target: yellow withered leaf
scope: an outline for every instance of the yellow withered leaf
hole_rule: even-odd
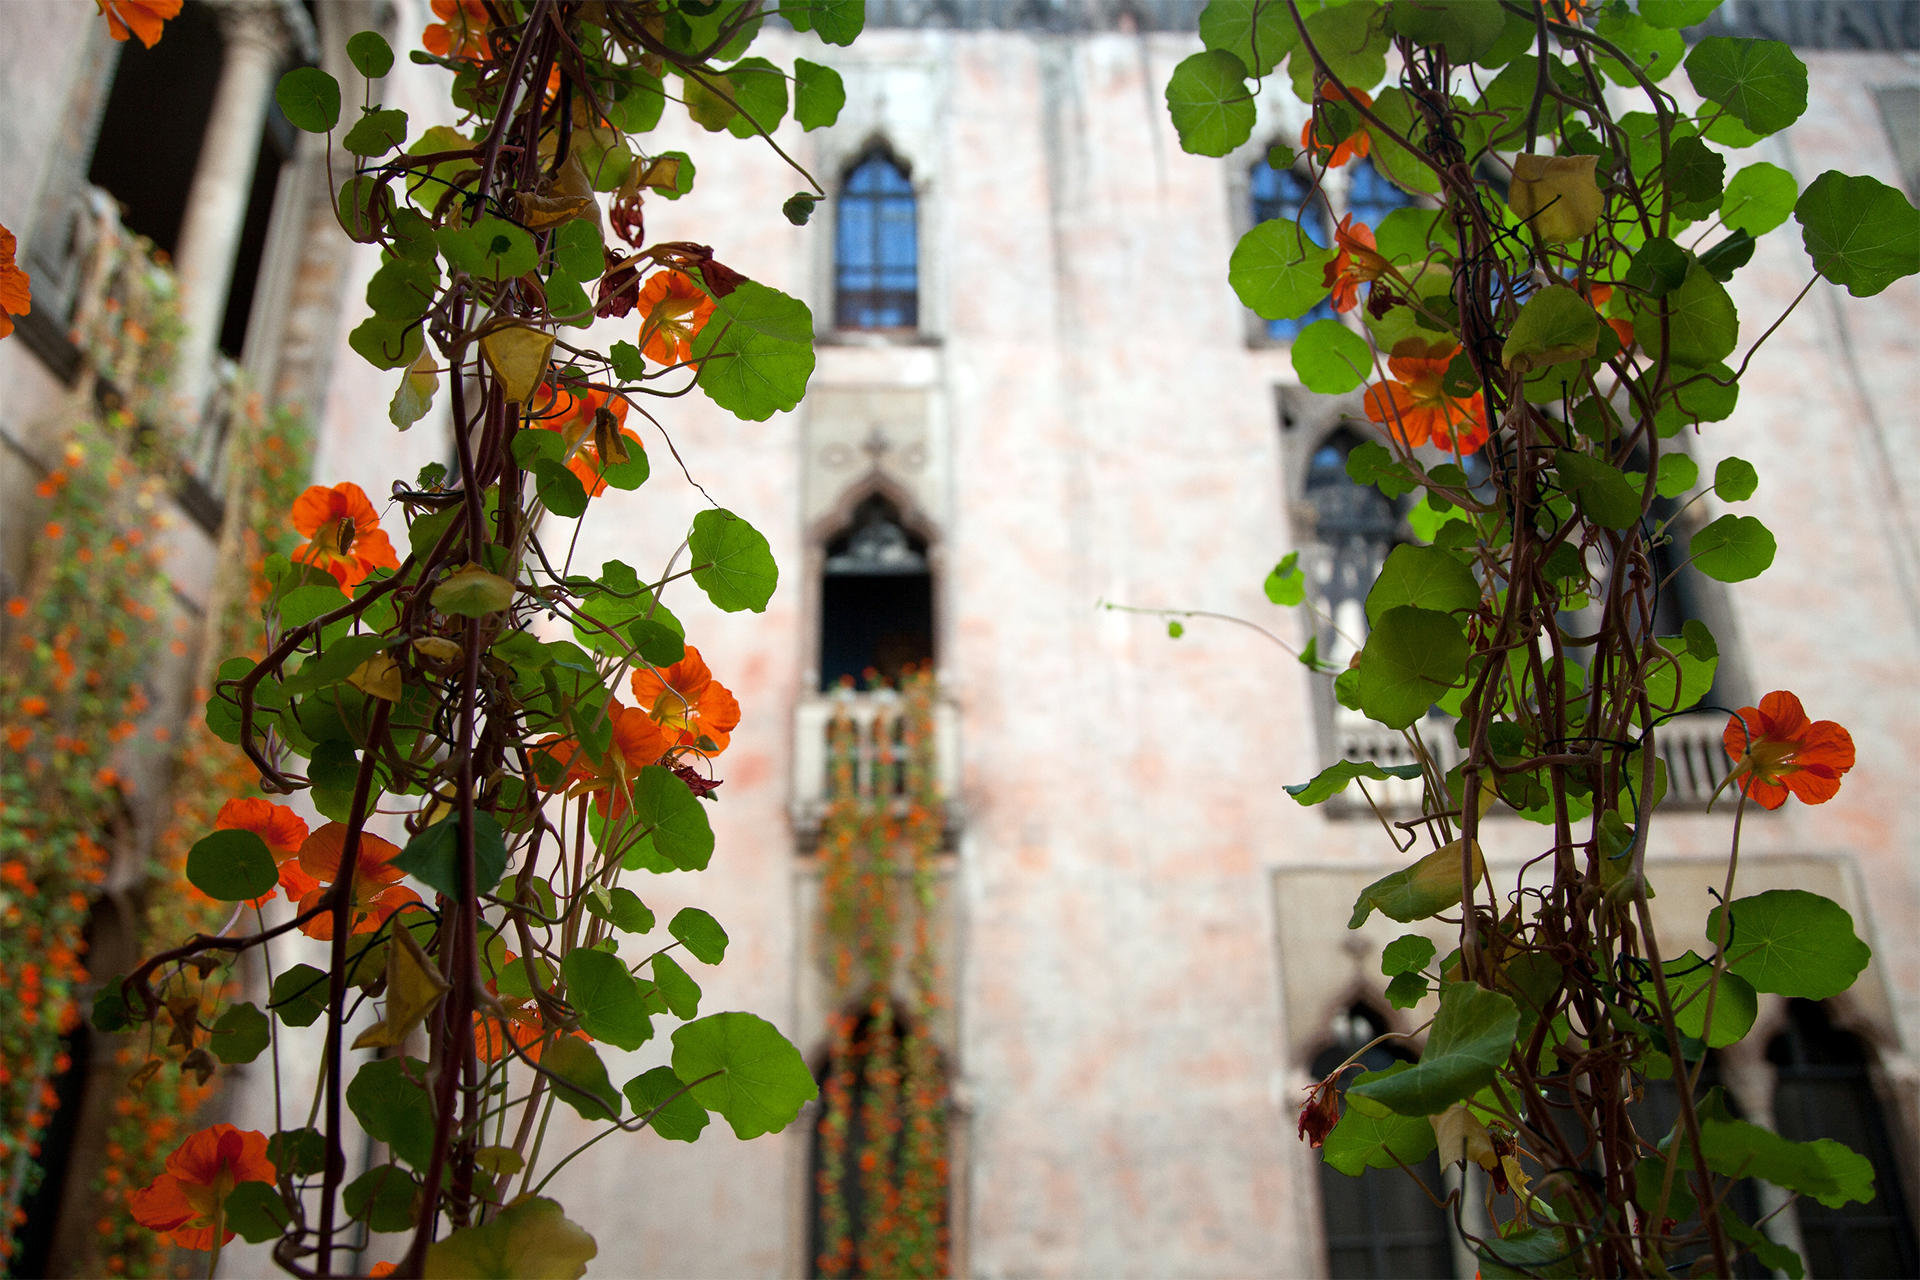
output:
[[[395,703],[399,702],[402,692],[402,679],[400,666],[388,653],[376,653],[364,661],[347,676],[347,681],[367,695]]]
[[[511,325],[495,329],[482,337],[480,343],[483,355],[490,369],[499,380],[506,399],[525,404],[546,373],[555,339],[552,334],[526,326]]]
[[[1596,157],[1592,155],[1546,156],[1523,154],[1516,157],[1508,202],[1515,216],[1531,225],[1540,239],[1547,243],[1568,243],[1594,232],[1604,203],[1595,178]]]
[[[391,932],[386,971],[386,999],[383,1021],[363,1032],[353,1043],[352,1049],[401,1046],[413,1029],[422,1023],[451,987],[406,927],[396,927]]]

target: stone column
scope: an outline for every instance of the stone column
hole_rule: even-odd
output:
[[[261,134],[277,74],[287,48],[288,34],[273,0],[238,0],[214,7],[224,38],[222,67],[211,114],[190,189],[175,260],[184,332],[176,362],[176,397],[191,421],[199,416],[210,385],[210,374],[232,280],[236,251],[246,215]]]

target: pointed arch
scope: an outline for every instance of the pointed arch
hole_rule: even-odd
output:
[[[1317,1160],[1328,1277],[1454,1276],[1455,1272],[1449,1217],[1400,1169],[1367,1169],[1355,1178]],[[1388,1029],[1388,1020],[1363,997],[1336,1012],[1329,1022],[1329,1035],[1310,1059],[1309,1074],[1315,1080],[1322,1079],[1363,1046]],[[1392,1041],[1367,1049],[1358,1061],[1367,1071],[1378,1071],[1415,1057]],[[1440,1189],[1442,1174],[1435,1154],[1411,1167],[1429,1188]]]
[[[930,531],[914,514],[906,495],[877,471],[837,506],[834,522],[821,528],[814,544],[820,548],[819,687],[827,692],[849,679],[860,684],[870,672],[895,682],[907,666],[926,667],[935,660],[935,588]]]
[[[835,205],[835,324],[842,329],[881,330],[917,329],[919,325],[919,242],[916,194],[908,167],[882,138],[870,141],[843,172]]]

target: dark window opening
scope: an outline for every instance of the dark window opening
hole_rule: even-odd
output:
[[[1249,189],[1252,217],[1255,224],[1279,218],[1298,221],[1309,240],[1323,247],[1333,243],[1330,215],[1325,195],[1315,189],[1305,175],[1294,169],[1276,170],[1263,158],[1250,166]],[[1335,317],[1330,300],[1324,299],[1299,318],[1269,320],[1265,322],[1268,337],[1277,341],[1291,342],[1306,327],[1318,319]]]
[[[1401,540],[1402,509],[1373,486],[1356,483],[1345,470],[1348,457],[1361,440],[1344,428],[1327,437],[1311,454],[1303,494],[1313,513],[1315,538],[1327,554],[1318,586],[1325,613],[1320,636],[1320,657],[1343,665],[1355,645],[1363,640],[1367,629],[1364,602],[1392,547]]]
[[[868,683],[874,676],[896,682],[905,666],[929,664],[933,658],[932,583],[925,542],[903,527],[896,507],[876,494],[859,505],[847,531],[828,544],[823,576],[820,674],[822,690],[831,690],[849,678],[858,683]]]
[[[1398,209],[1411,206],[1410,198],[1383,175],[1366,158],[1356,158],[1347,165],[1348,184],[1344,208],[1355,224],[1363,224],[1375,231],[1387,215]]]
[[[294,156],[296,133],[276,102],[270,104],[258,151],[245,219],[236,250],[234,271],[220,336],[220,350],[238,360],[243,353],[282,168]]]
[[[112,194],[124,209],[124,224],[170,255],[176,253],[186,205],[221,70],[223,45],[217,22],[206,5],[189,4],[168,25],[164,38],[150,50],[131,40],[123,44],[87,179]]]
[[[836,210],[836,325],[851,329],[910,329],[918,326],[917,269],[918,258],[916,200],[906,171],[883,151],[873,151],[855,165],[843,182]]]
[[[1874,1166],[1874,1200],[1830,1208],[1805,1195],[1795,1202],[1808,1274],[1823,1277],[1920,1276],[1920,1252],[1908,1213],[1903,1176],[1890,1142],[1886,1116],[1871,1078],[1866,1048],[1856,1036],[1834,1025],[1822,1005],[1796,998],[1790,1002],[1788,1028],[1768,1044],[1767,1057],[1776,1069],[1775,1128],[1782,1137],[1799,1142],[1831,1137],[1863,1156]]]
[[[1367,1169],[1356,1179],[1320,1162],[1319,1177],[1327,1250],[1327,1274],[1331,1277],[1452,1277],[1455,1273],[1448,1217],[1402,1169]],[[1336,1042],[1316,1056],[1309,1069],[1316,1079],[1324,1078],[1358,1048],[1387,1030],[1377,1017],[1363,1006],[1356,1006],[1336,1021]],[[1358,1060],[1366,1071],[1382,1070],[1411,1056],[1384,1045],[1375,1045]],[[1444,1196],[1437,1155],[1432,1154],[1413,1168],[1427,1187]],[[1343,1077],[1343,1084],[1351,1082],[1357,1071]]]

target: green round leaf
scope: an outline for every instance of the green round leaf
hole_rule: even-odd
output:
[[[582,1118],[590,1121],[619,1119],[622,1098],[612,1085],[598,1052],[586,1041],[570,1035],[562,1035],[547,1047],[541,1058],[542,1067],[560,1078],[554,1085],[555,1096],[573,1108]],[[597,951],[573,952],[573,954],[607,955]]]
[[[819,1091],[799,1052],[768,1022],[748,1012],[729,1012],[712,1015],[685,1025],[674,1032],[671,1066],[676,1076],[692,1085],[693,1099],[728,1122],[737,1137],[744,1140],[783,1129]]]
[[[1572,288],[1553,287],[1536,290],[1523,306],[1502,349],[1502,363],[1506,367],[1523,373],[1567,361],[1584,359],[1596,353],[1601,326],[1600,317],[1591,303]]]
[[[1592,456],[1567,450],[1556,450],[1555,462],[1561,483],[1589,517],[1607,528],[1621,530],[1629,528],[1640,519],[1642,498],[1641,490],[1616,468]]]
[[[1640,344],[1651,349],[1658,342],[1661,306],[1668,312],[1668,353],[1675,363],[1696,369],[1714,365],[1729,356],[1738,344],[1738,317],[1733,303],[1722,283],[1697,261],[1688,267],[1683,282],[1659,300],[1632,295],[1630,312]]]
[[[558,1203],[540,1196],[517,1199],[482,1225],[458,1228],[428,1247],[422,1274],[430,1280],[577,1280],[586,1275],[587,1262],[597,1255],[597,1245],[589,1233],[565,1217]]]
[[[1875,296],[1895,280],[1920,272],[1920,213],[1902,193],[1868,176],[1850,176],[1831,170],[1822,174],[1802,193],[1794,208],[1794,217],[1802,226],[1804,243],[1816,270],[1828,280],[1845,286],[1853,296]]]
[[[1199,19],[1199,35],[1206,48],[1230,53],[1255,76],[1265,76],[1298,44],[1298,32],[1285,6],[1270,0],[1210,0]]]
[[[1290,359],[1303,384],[1314,392],[1329,395],[1345,394],[1359,387],[1372,374],[1372,351],[1366,339],[1334,318],[1324,318],[1315,321],[1300,332],[1291,345]]]
[[[257,898],[271,891],[278,883],[278,868],[273,856],[258,834],[247,830],[219,830],[198,841],[188,852],[186,876],[193,886],[215,900],[240,901]]]
[[[1684,62],[1693,88],[1709,101],[1723,105],[1732,116],[1760,136],[1770,135],[1794,123],[1807,110],[1808,70],[1787,45],[1777,41],[1729,37],[1702,38]]]
[[[1698,465],[1686,454],[1673,451],[1661,454],[1656,491],[1661,498],[1676,499],[1691,490],[1698,482]]]
[[[1336,79],[1350,88],[1371,91],[1386,74],[1386,57],[1393,41],[1374,4],[1347,4],[1327,7],[1305,16],[1306,33]],[[1317,66],[1304,43],[1293,48],[1287,68],[1296,96],[1303,102],[1312,100]]]
[[[794,116],[806,131],[833,125],[847,100],[841,73],[833,68],[798,57],[795,61]]]
[[[1869,1203],[1874,1197],[1874,1166],[1863,1156],[1831,1138],[1796,1143],[1758,1126],[1723,1115],[1702,1118],[1701,1143],[1707,1167],[1730,1178],[1757,1177],[1786,1189],[1807,1195],[1833,1209],[1851,1202]]]
[[[726,510],[707,509],[695,516],[689,541],[692,577],[717,607],[727,612],[763,612],[777,585],[778,571],[766,539],[743,519]]]
[[[1506,16],[1500,6],[1479,0],[1390,0],[1387,21],[1392,31],[1424,47],[1443,47],[1449,59],[1456,64],[1471,63],[1493,48],[1506,28]]]
[[[1301,805],[1312,805],[1320,803],[1343,791],[1349,782],[1357,778],[1384,780],[1391,778],[1410,780],[1421,777],[1422,767],[1418,764],[1381,766],[1369,761],[1343,760],[1322,771],[1307,783],[1288,785],[1285,789]]]
[[[1263,585],[1264,593],[1271,602],[1282,607],[1292,607],[1303,603],[1305,598],[1305,573],[1298,568],[1299,552],[1290,552],[1270,572]]]
[[[1751,497],[1757,487],[1758,475],[1752,464],[1736,457],[1730,457],[1719,463],[1715,469],[1714,487],[1716,494],[1724,501],[1743,501]]]
[[[693,1143],[709,1122],[707,1111],[695,1101],[684,1083],[668,1066],[658,1066],[627,1082],[622,1089],[636,1116],[647,1121],[650,1128],[662,1138]]]
[[[313,67],[301,67],[285,73],[276,86],[275,99],[289,122],[305,132],[326,133],[336,125],[340,116],[341,98],[338,83],[325,72]]]
[[[804,302],[748,279],[718,301],[712,314],[693,342],[693,357],[699,364],[697,382],[709,399],[743,419],[763,422],[775,412],[793,409],[803,396],[815,363],[811,314]]]
[[[308,964],[296,964],[276,976],[271,988],[268,1005],[273,1014],[285,1025],[299,1027],[309,1026],[325,1013],[329,996],[329,982],[326,972]]]
[[[787,77],[770,61],[758,56],[745,59],[726,70],[724,74],[733,87],[733,95],[738,109],[726,126],[737,138],[757,137],[762,130],[770,134],[785,118],[788,108]]]
[[[669,923],[669,933],[685,945],[689,953],[702,962],[710,965],[720,963],[728,943],[728,936],[723,927],[708,913],[698,908],[688,907],[678,912]]]
[[[250,1243],[259,1244],[280,1238],[291,1219],[277,1186],[263,1181],[249,1181],[237,1184],[222,1203],[227,1227]]]
[[[1657,27],[1673,30],[1677,30],[1692,26],[1704,21],[1720,6],[1722,0],[1639,0],[1639,13],[1644,20]]]
[[[1323,1156],[1328,1166],[1350,1176],[1359,1176],[1366,1168],[1391,1169],[1417,1165],[1435,1150],[1436,1138],[1432,1122],[1421,1116],[1403,1116],[1383,1107],[1349,1105],[1323,1142]],[[1412,1063],[1398,1062],[1381,1071],[1367,1071],[1354,1078],[1348,1090],[1390,1079],[1414,1068]]]
[[[580,1026],[588,1035],[622,1049],[636,1049],[653,1036],[642,989],[616,954],[583,947],[569,953],[562,963],[561,972],[566,981],[566,997],[580,1017]]]
[[[680,778],[667,768],[651,764],[641,770],[633,785],[632,807],[635,819],[650,831],[646,842],[653,852],[681,870],[704,870],[714,848],[714,838],[705,809]]]
[[[1512,1051],[1519,1022],[1519,1010],[1508,997],[1465,981],[1443,984],[1439,1009],[1419,1062],[1410,1071],[1380,1076],[1348,1091],[1376,1102],[1403,1116],[1432,1116],[1469,1097],[1488,1084]]]
[[[1361,708],[1370,718],[1391,728],[1404,729],[1417,721],[1463,676],[1469,647],[1459,622],[1447,614],[1403,605],[1382,612],[1362,651],[1358,673],[1358,695]]]
[[[1469,567],[1441,549],[1403,544],[1392,548],[1366,599],[1365,608],[1370,624],[1376,624],[1387,610],[1410,605],[1442,614],[1474,609],[1481,602],[1481,589]]]
[[[396,1165],[386,1164],[367,1171],[343,1188],[343,1201],[349,1215],[377,1232],[395,1232],[407,1230],[414,1224],[414,1202],[421,1185],[413,1174]]]
[[[1185,58],[1175,69],[1165,89],[1165,101],[1183,150],[1199,155],[1223,156],[1250,139],[1256,118],[1256,107],[1246,80],[1246,67],[1236,55],[1219,49],[1209,49]]]
[[[365,1061],[345,1090],[345,1101],[369,1137],[387,1144],[396,1155],[415,1168],[424,1168],[430,1161],[435,1125],[432,1101],[419,1081],[428,1078],[428,1065],[418,1060],[395,1057]]]
[[[1725,949],[1729,971],[1745,979],[1757,991],[1813,1000],[1827,999],[1849,988],[1871,958],[1870,948],[1856,936],[1850,914],[1828,898],[1802,890],[1777,889],[1732,902],[1732,925]],[[1707,938],[1713,942],[1721,937],[1723,907],[1715,906],[1708,915]]]
[[[411,839],[393,861],[394,866],[451,899],[458,899],[459,819],[450,817],[430,826]],[[507,855],[503,832],[493,817],[484,812],[474,814],[474,869],[476,894],[490,892],[498,882],[506,867]]]
[[[367,111],[348,131],[341,142],[342,148],[352,154],[365,157],[380,156],[402,145],[406,141],[408,117],[406,111],[395,109]]]
[[[1436,946],[1429,938],[1416,934],[1408,934],[1397,938],[1384,949],[1382,960],[1382,974],[1389,977],[1418,972],[1432,961],[1436,953]]]
[[[346,52],[351,62],[362,75],[371,80],[384,77],[392,67],[394,57],[388,42],[377,32],[369,30],[360,32],[350,37],[346,43]]]
[[[1763,161],[1744,166],[1728,183],[1720,206],[1722,218],[1729,227],[1757,237],[1781,225],[1793,211],[1799,189],[1793,175],[1784,169]]]
[[[662,1000],[673,1017],[684,1020],[696,1017],[701,993],[697,984],[671,956],[662,953],[652,956],[651,965],[655,983],[655,994]]]
[[[267,1047],[270,1037],[269,1018],[251,1003],[241,1003],[229,1007],[213,1025],[209,1048],[223,1063],[240,1064],[251,1062]]]
[[[445,227],[437,235],[440,249],[450,265],[478,277],[497,280],[522,275],[535,269],[538,264],[538,255],[531,236],[526,230],[506,220],[489,215],[466,227]]]
[[[586,900],[587,911],[624,932],[643,933],[650,931],[655,922],[654,913],[631,891],[620,886],[604,891],[604,899],[599,890],[590,892]]]
[[[1695,535],[1690,544],[1690,553],[1694,566],[1711,578],[1724,582],[1742,581],[1758,576],[1772,564],[1777,548],[1774,537],[1764,524],[1752,517],[1728,515],[1719,518]]]
[[[1325,268],[1336,256],[1336,251],[1315,245],[1297,222],[1289,219],[1274,219],[1257,224],[1240,239],[1229,261],[1229,282],[1240,300],[1264,320],[1299,318],[1329,294],[1329,286],[1324,282]]]

